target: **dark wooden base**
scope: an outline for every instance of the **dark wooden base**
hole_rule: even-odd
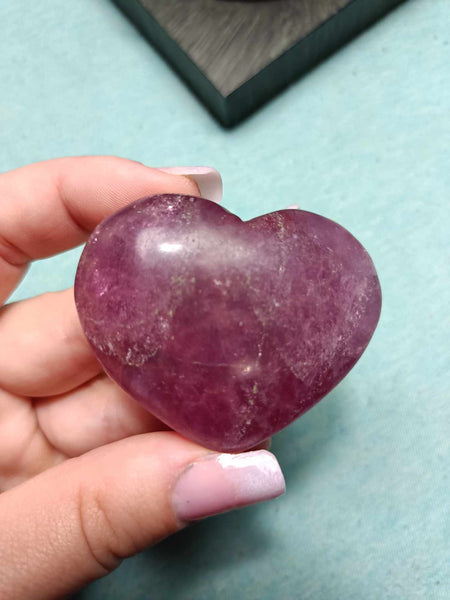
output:
[[[403,0],[148,0],[114,0],[188,83],[224,126],[234,125],[279,91]]]

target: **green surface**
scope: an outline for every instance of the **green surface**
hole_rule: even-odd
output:
[[[382,319],[371,345],[355,369],[323,402],[275,438],[273,447],[286,474],[288,494],[276,501],[205,521],[127,562],[114,574],[79,594],[83,600],[105,599],[212,600],[228,598],[302,600],[447,600],[450,596],[450,435],[450,290],[448,225],[450,184],[450,42],[448,0],[410,0],[234,130],[225,132],[109,1],[5,0],[0,5],[0,171],[8,170],[33,161],[65,155],[100,153],[123,155],[154,165],[213,164],[224,174],[226,206],[245,218],[298,202],[302,207],[340,221],[366,245],[378,268],[384,295]],[[15,298],[72,285],[78,252],[34,264]]]

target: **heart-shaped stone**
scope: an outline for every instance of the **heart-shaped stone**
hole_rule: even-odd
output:
[[[282,210],[244,222],[213,202],[201,198],[176,195],[160,195],[139,200],[103,221],[94,231],[83,252],[76,275],[75,298],[83,329],[105,371],[128,393],[177,432],[211,449],[232,452],[248,449],[288,425],[327,394],[352,368],[366,347],[378,322],[381,305],[381,292],[374,265],[362,245],[345,229],[322,216],[298,210]]]

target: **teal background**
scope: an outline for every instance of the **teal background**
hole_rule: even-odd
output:
[[[234,598],[300,600],[442,600],[450,598],[450,348],[449,205],[450,183],[450,6],[448,0],[410,0],[291,87],[233,131],[223,130],[163,61],[108,0],[42,1],[4,0],[0,3],[0,172],[51,157],[82,154],[117,154],[155,165],[211,164],[222,172],[225,188],[224,205],[246,218],[297,202],[305,209],[324,214],[349,228],[369,250],[379,271],[384,297],[382,321],[367,351],[350,375],[318,406],[273,439],[273,448],[286,474],[287,494],[279,500],[204,521],[123,564],[116,573],[82,591],[79,599],[161,599],[210,600]],[[34,265],[13,298],[17,299],[72,285],[79,249]]]

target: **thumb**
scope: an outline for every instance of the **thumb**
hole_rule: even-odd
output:
[[[100,448],[79,457],[69,460],[0,495],[0,598],[7,600],[32,597],[36,600],[61,597],[108,573],[119,565],[122,559],[138,552],[185,526],[189,522],[217,513],[279,496],[285,491],[283,476],[275,457],[265,450],[233,455],[213,453],[190,442],[172,432],[160,432],[132,437]]]

